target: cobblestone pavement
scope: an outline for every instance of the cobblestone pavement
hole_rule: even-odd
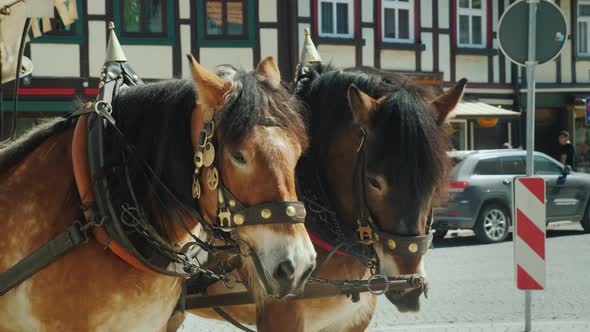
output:
[[[385,298],[380,298],[377,312],[368,331],[461,331],[502,331],[519,332],[524,330],[524,292],[516,290],[514,278],[513,243],[509,241],[499,244],[481,245],[467,232],[461,232],[458,237],[451,234],[428,253],[426,265],[430,284],[429,299],[422,299],[421,312],[414,314],[400,314]],[[533,332],[571,331],[590,331],[590,234],[582,234],[579,224],[565,222],[549,226],[546,251],[547,271],[547,283],[545,292],[533,292]],[[226,323],[204,320],[193,316],[186,320],[183,331],[237,331]]]

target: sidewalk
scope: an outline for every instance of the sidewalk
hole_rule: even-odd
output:
[[[379,323],[368,331],[375,332],[434,332],[501,332],[520,332],[524,331],[524,320],[521,322],[497,322],[475,323],[456,323],[434,324],[423,324],[403,325],[383,327],[378,327]],[[532,321],[532,332],[585,332],[590,331],[590,321]]]

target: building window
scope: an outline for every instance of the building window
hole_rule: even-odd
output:
[[[325,37],[348,38],[352,38],[354,29],[353,22],[354,15],[353,11],[354,1],[350,0],[319,0],[319,36]]]
[[[247,39],[247,22],[246,1],[240,0],[205,0],[205,28],[205,39],[229,39],[233,40],[242,39]]]
[[[256,1],[252,0],[197,0],[197,23],[196,28],[198,44],[202,47],[254,47],[256,44],[255,35]]]
[[[486,36],[485,32],[486,26],[486,0],[457,0],[457,44],[459,47],[480,48],[484,48],[486,45]]]
[[[122,36],[136,37],[139,36],[164,36],[166,33],[166,18],[167,20],[165,0],[122,0],[120,4],[122,32]]]
[[[414,43],[414,0],[382,0],[382,41],[389,42]]]
[[[590,51],[588,43],[590,34],[590,1],[579,1],[577,6],[577,54],[581,56],[590,56]]]
[[[83,27],[85,7],[84,1],[79,0],[75,2],[75,7],[70,4],[75,0],[65,0],[64,3],[65,13],[71,17],[78,17],[78,19],[69,25],[66,25],[57,9],[54,9],[54,18],[36,18],[36,25],[31,28],[31,35],[35,36],[35,32],[32,30],[39,29],[38,32],[42,35],[38,38],[31,38],[32,42],[37,43],[60,43],[71,44],[80,43],[83,39],[84,25]],[[51,30],[46,32],[42,32],[46,26],[50,26]]]

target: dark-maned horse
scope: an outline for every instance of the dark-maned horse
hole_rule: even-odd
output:
[[[243,205],[250,206],[268,202],[293,201],[296,197],[294,173],[297,161],[307,145],[307,137],[296,99],[277,83],[277,69],[272,59],[265,59],[253,73],[240,72],[232,86],[200,66],[193,59],[192,68],[196,84],[186,81],[170,81],[129,88],[112,101],[113,115],[126,140],[135,147],[135,157],[146,161],[156,173],[146,175],[142,163],[129,171],[139,202],[160,234],[176,249],[192,239],[175,221],[179,207],[155,179],[156,175],[178,200],[186,206],[197,207],[192,192],[195,153],[206,107],[217,109],[218,128],[214,132],[217,143],[216,160],[223,183]],[[162,331],[180,295],[181,278],[143,271],[129,265],[91,237],[89,242],[71,251],[0,297],[0,331]],[[72,162],[72,143],[75,119],[55,119],[39,127],[18,140],[0,148],[0,271],[5,271],[68,227],[76,219],[82,220],[81,199],[85,194],[76,191]],[[230,231],[242,250],[244,269],[252,292],[259,297],[272,296],[279,297],[294,291],[304,284],[315,261],[315,252],[302,223],[247,225]],[[217,216],[217,192],[206,187],[206,172],[200,177],[203,190],[198,206],[208,222],[213,222]],[[204,228],[194,219],[184,218],[194,234],[205,240]]]
[[[366,263],[354,256],[368,249],[378,260],[378,273],[388,276],[417,273],[425,275],[423,255],[430,242],[425,240],[418,246],[414,239],[427,239],[431,209],[444,191],[444,182],[449,163],[446,154],[448,140],[442,128],[447,116],[461,99],[466,81],[462,81],[447,92],[437,96],[428,88],[420,86],[401,76],[395,78],[378,70],[341,70],[320,64],[307,64],[306,74],[297,85],[297,95],[305,102],[311,126],[311,147],[298,166],[297,174],[303,200],[315,198],[306,197],[307,187],[311,186],[312,195],[324,196],[313,191],[322,188],[326,199],[318,214],[308,211],[307,226],[318,253],[318,265],[335,246],[342,242],[348,243],[322,267],[318,277],[330,279],[367,279],[372,274]],[[346,296],[292,301],[267,301],[263,307],[239,306],[223,308],[234,318],[245,323],[257,322],[258,331],[362,331],[366,329],[375,310],[376,297],[369,293],[363,293],[355,304]],[[357,232],[360,206],[358,195],[362,195],[377,237],[369,245],[349,243],[359,239]],[[389,292],[385,295],[401,312],[418,310],[421,288],[404,294]],[[211,318],[220,318],[214,313],[204,309],[192,313]],[[231,291],[215,284],[207,293],[212,294]],[[332,211],[336,217],[330,222]]]

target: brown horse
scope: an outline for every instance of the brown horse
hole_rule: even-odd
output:
[[[134,156],[148,163],[154,173],[146,173],[145,168],[137,167],[129,177],[137,194],[137,199],[159,233],[176,249],[192,239],[176,222],[179,209],[175,202],[197,209],[193,195],[194,152],[198,151],[199,137],[206,111],[217,110],[213,116],[218,124],[214,132],[217,150],[214,156],[219,169],[219,179],[244,207],[270,202],[294,201],[296,197],[294,173],[297,161],[307,145],[307,137],[297,101],[286,89],[277,84],[278,70],[272,59],[264,59],[253,73],[241,73],[230,85],[191,59],[195,85],[187,81],[170,81],[129,88],[112,101],[113,116],[126,139],[134,148]],[[180,293],[181,279],[138,269],[128,264],[91,236],[89,242],[74,249],[0,297],[0,331],[71,331],[75,330],[128,331],[160,331],[164,329]],[[72,162],[72,143],[75,119],[55,119],[35,129],[18,140],[0,148],[0,271],[5,271],[66,229],[76,219],[82,220],[81,200],[87,193],[77,193]],[[230,229],[228,234],[238,243],[244,264],[243,275],[249,279],[248,287],[260,298],[268,296],[279,297],[294,292],[304,284],[314,266],[316,254],[302,223],[278,223],[249,225]],[[213,224],[218,215],[217,191],[209,189],[208,167],[198,179],[203,189],[197,204],[207,222]],[[198,238],[214,237],[196,220],[183,215],[184,221]],[[163,184],[170,190],[164,193]]]
[[[439,196],[444,192],[444,181],[448,165],[446,153],[447,139],[442,127],[449,113],[461,99],[466,79],[440,97],[402,77],[392,78],[376,69],[354,70],[339,70],[317,63],[307,65],[297,87],[297,94],[306,103],[311,127],[311,145],[309,153],[300,160],[297,172],[302,197],[308,204],[307,226],[318,254],[318,265],[339,244],[344,244],[319,272],[318,277],[329,279],[366,279],[372,275],[369,263],[372,259],[378,261],[377,272],[387,276],[418,273],[426,275],[423,256],[430,243],[429,231],[430,213]],[[223,308],[234,318],[243,323],[256,323],[259,331],[362,331],[366,329],[375,310],[376,297],[365,292],[356,303],[344,296],[286,302],[269,300],[262,306],[231,306]],[[422,290],[417,289],[406,293],[387,292],[386,296],[402,312],[419,310],[419,300]],[[373,234],[368,241],[359,241],[359,221],[364,213],[369,220]],[[207,310],[199,310],[192,313],[206,317],[220,319],[215,313]],[[210,294],[230,291],[215,284],[208,290]]]

